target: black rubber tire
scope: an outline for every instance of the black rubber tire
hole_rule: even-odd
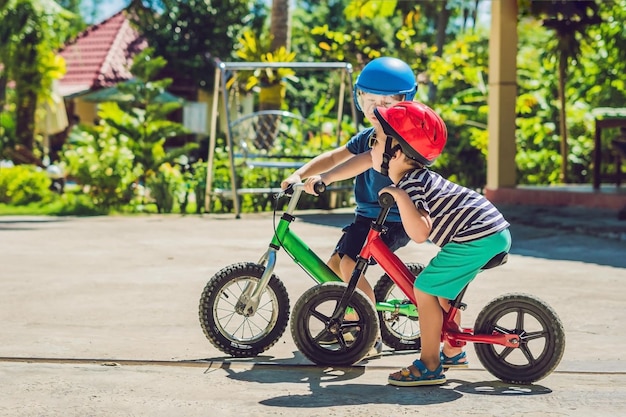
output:
[[[398,351],[413,350],[421,350],[421,335],[417,318],[404,316],[388,312],[379,311],[378,316],[380,327],[381,338],[386,345]],[[402,304],[411,302],[390,278],[387,274],[383,274],[374,287],[375,298],[377,302],[392,300],[401,300]],[[410,263],[406,265],[414,276],[418,276],[424,268],[423,264],[415,263]]]
[[[265,268],[257,263],[237,263],[228,266],[217,272],[207,283],[202,293],[199,306],[199,317],[202,330],[210,342],[219,350],[234,357],[251,357],[256,356],[265,351],[275,344],[283,334],[288,324],[290,307],[288,294],[282,282],[273,274],[263,294],[256,313],[248,317],[236,312],[235,306],[248,282],[255,284],[260,281]]]
[[[554,310],[545,302],[531,295],[515,293],[503,295],[489,302],[481,311],[477,317],[474,330],[475,334],[518,334],[521,338],[520,348],[510,348],[497,345],[475,343],[474,347],[481,364],[493,375],[505,382],[519,384],[529,384],[544,378],[552,372],[558,365],[563,355],[565,347],[565,332],[561,321]]]
[[[345,292],[347,284],[335,282],[318,285],[309,289],[298,299],[293,308],[291,324],[291,333],[295,343],[301,353],[317,365],[334,366],[350,366],[362,360],[373,346],[378,332],[378,320],[374,305],[364,293],[357,289],[351,299],[349,307],[353,308],[360,320],[354,322],[344,322],[341,331],[340,340],[332,344],[325,344],[318,342],[319,338],[329,334],[325,329],[335,308]],[[342,335],[349,333],[353,336],[352,340],[346,341]]]

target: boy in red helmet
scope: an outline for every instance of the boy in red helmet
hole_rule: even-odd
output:
[[[388,383],[399,386],[441,385],[447,381],[443,369],[467,367],[467,358],[463,349],[444,343],[441,348],[441,330],[443,322],[443,310],[449,310],[449,300],[454,299],[469,282],[473,280],[484,265],[497,254],[509,251],[511,243],[509,224],[495,206],[479,193],[451,182],[428,168],[442,152],[447,139],[446,126],[440,116],[427,106],[417,102],[403,102],[389,108],[376,107],[375,114],[386,136],[372,139],[369,162],[366,155],[358,156],[357,160],[322,175],[322,179],[326,184],[349,177],[361,170],[371,167],[389,177],[394,184],[379,191],[389,193],[395,198],[404,228],[411,239],[419,243],[429,240],[441,248],[439,253],[433,258],[415,281],[414,292],[418,305],[422,347],[420,357],[410,366],[390,375]],[[460,316],[454,318],[460,324]]]

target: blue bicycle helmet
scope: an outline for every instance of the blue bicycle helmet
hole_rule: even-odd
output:
[[[380,57],[369,62],[363,69],[357,78],[353,92],[353,99],[359,111],[363,111],[360,106],[357,99],[357,93],[359,90],[367,93],[386,96],[399,95],[403,95],[405,101],[412,101],[417,91],[417,85],[415,76],[409,65],[403,61],[399,59],[391,57]]]

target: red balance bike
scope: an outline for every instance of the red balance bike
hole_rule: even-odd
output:
[[[297,301],[292,311],[291,332],[298,349],[310,360],[318,365],[350,366],[362,360],[373,345],[378,331],[378,317],[374,305],[356,286],[360,277],[367,269],[370,258],[375,260],[407,298],[396,300],[398,309],[405,304],[417,305],[413,292],[414,276],[400,259],[385,245],[380,236],[384,231],[383,224],[391,207],[396,203],[390,193],[383,193],[378,200],[382,208],[377,219],[372,222],[370,232],[358,258],[349,283],[328,282],[308,289]],[[445,313],[441,337],[452,345],[460,347],[472,341],[478,358],[487,371],[505,382],[521,384],[533,383],[549,375],[558,365],[564,352],[565,340],[563,325],[555,312],[548,304],[532,295],[516,293],[502,295],[489,302],[479,313],[473,328],[461,328],[453,320],[458,310],[464,310],[466,305],[461,301],[468,287],[465,287],[455,299],[450,301],[450,310]],[[483,271],[506,263],[508,253],[499,253],[484,266]],[[347,311],[356,313],[357,320],[343,319]],[[328,344],[329,334],[336,338],[336,343]]]

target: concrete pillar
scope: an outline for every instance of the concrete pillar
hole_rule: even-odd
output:
[[[504,187],[516,187],[516,174],[515,155],[516,151],[515,136],[515,106],[517,91],[516,68],[517,46],[517,21],[518,15],[517,0],[498,0],[492,1],[491,18],[491,26],[489,48],[488,132],[489,136],[487,164],[487,190],[494,190]]]

